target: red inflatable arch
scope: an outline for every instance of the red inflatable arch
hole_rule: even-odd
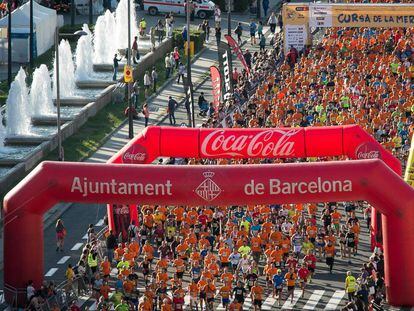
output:
[[[42,215],[57,202],[108,203],[133,204],[138,201],[144,204],[183,205],[234,205],[317,202],[366,200],[384,214],[386,220],[383,224],[384,236],[385,271],[389,302],[393,305],[402,306],[414,306],[414,239],[414,189],[407,184],[380,159],[370,160],[261,165],[209,166],[169,166],[43,162],[13,189],[4,199],[4,280],[6,288],[22,288],[29,278],[34,280],[36,286],[40,285],[43,278],[43,230]],[[6,298],[9,302],[11,297],[6,294]]]
[[[166,157],[225,158],[292,158],[315,157],[346,156],[350,159],[357,159],[380,158],[401,177],[401,162],[381,146],[374,138],[357,125],[342,126],[295,128],[274,128],[224,129],[204,128],[200,129],[169,127],[148,127],[131,141],[108,161],[108,163],[143,164],[152,162],[158,157],[162,156]],[[375,234],[381,230],[377,220],[378,215],[373,208],[372,215],[372,247],[375,243]],[[108,217],[111,229],[117,231],[114,225],[112,205],[108,205]],[[137,210],[133,204],[130,208],[131,219],[137,221]]]

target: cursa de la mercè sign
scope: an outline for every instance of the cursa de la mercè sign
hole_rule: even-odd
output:
[[[268,184],[257,182],[253,179],[244,186],[244,193],[247,195],[276,195],[313,194],[322,193],[345,192],[352,192],[352,181],[348,180],[329,180],[318,177],[316,179],[309,181],[284,181],[280,179],[269,179]]]

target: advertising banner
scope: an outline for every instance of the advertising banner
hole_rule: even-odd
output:
[[[294,4],[288,3],[290,4],[284,4],[282,10],[283,25],[305,25],[309,23],[309,5],[304,3],[300,4]]]
[[[309,26],[312,27],[332,27],[332,6],[328,4],[316,4],[311,3],[310,5]]]
[[[310,4],[309,27],[382,27],[386,28],[395,27],[414,27],[414,6],[402,4],[318,4]]]
[[[242,64],[247,73],[250,74],[250,70],[246,62],[240,47],[238,43],[229,35],[224,35],[233,53],[235,53]]]
[[[223,68],[223,79],[224,77],[223,84],[224,86],[223,99],[226,100],[230,99],[232,97],[233,93],[232,76],[231,78],[232,73],[231,54],[230,49],[223,49],[221,52],[221,57],[220,57]]]
[[[221,98],[221,84],[222,86],[221,75],[219,69],[215,66],[211,66],[210,69],[210,73],[212,84],[213,104],[215,111],[217,112],[218,110]]]
[[[295,48],[299,51],[303,49],[308,43],[308,27],[305,25],[287,25],[283,28],[285,28],[284,35],[285,33],[284,43],[285,41],[285,53],[287,53],[289,49],[293,46]]]

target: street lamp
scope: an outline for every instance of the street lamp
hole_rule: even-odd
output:
[[[11,36],[12,18],[12,0],[8,0],[8,27],[7,31],[8,45],[8,87],[10,88],[12,81],[12,40]]]
[[[131,96],[131,81],[127,83],[127,94],[128,116],[128,136],[130,140],[134,137],[133,120],[133,116]],[[128,32],[128,39],[127,60],[127,66],[130,67],[131,65],[131,0],[127,0],[127,5],[128,15],[127,19],[128,27],[127,34]]]
[[[62,145],[61,129],[60,106],[60,87],[59,52],[59,38],[60,36],[59,31],[59,27],[56,27],[55,34],[55,44],[56,76],[56,96],[57,118],[57,127],[58,149],[58,161],[64,161],[64,151]],[[63,34],[66,36],[83,36],[88,34],[84,31],[80,30],[70,34]]]
[[[193,88],[191,74],[191,58],[190,51],[191,53],[190,42],[191,42],[190,35],[190,18],[192,7],[193,4],[188,0],[186,2],[187,9],[186,16],[187,38],[187,85],[188,89],[187,90],[188,94],[187,95],[190,102],[191,112],[191,120],[192,118],[191,126],[195,128],[195,114],[193,92]]]
[[[30,45],[29,54],[29,61],[31,70],[33,70],[34,52],[34,32],[33,27],[34,29],[33,12],[33,1],[35,0],[29,0],[30,2],[30,14],[29,12],[30,18],[30,27],[29,25],[30,30],[29,45]]]

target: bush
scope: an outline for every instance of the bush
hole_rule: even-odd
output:
[[[219,9],[223,12],[222,13],[225,11],[227,11],[227,7],[226,2],[227,1],[229,0],[214,0],[213,2],[221,8]]]
[[[239,0],[234,2],[234,11],[239,12],[245,12],[250,6],[253,1],[249,0]]]
[[[191,30],[190,35],[190,41],[194,41],[194,45],[195,53],[199,52],[203,47],[205,38],[204,37],[204,33],[200,31],[196,30]],[[184,47],[184,41],[182,37],[181,30],[176,28],[173,32],[174,46],[176,46],[180,49]]]

